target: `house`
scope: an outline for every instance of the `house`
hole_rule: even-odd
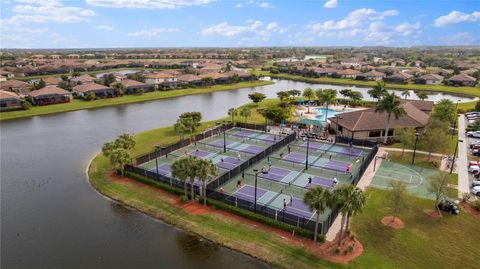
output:
[[[214,83],[217,84],[225,84],[232,83],[229,81],[231,81],[229,76],[225,75],[225,73],[209,73],[199,76],[203,79],[204,78],[209,78],[213,79]]]
[[[115,95],[115,90],[110,87],[95,83],[86,83],[88,84],[83,84],[73,87],[72,92],[79,96],[83,97],[91,93],[94,93],[96,98],[103,98],[114,97]]]
[[[163,73],[151,73],[146,75],[145,76],[145,83],[156,86],[160,89],[172,89],[177,87],[178,85],[177,79],[175,76]]]
[[[134,80],[128,79],[124,79],[120,81],[119,82],[125,86],[125,92],[128,94],[138,93],[141,89],[142,90],[145,92],[153,91],[154,90],[154,86],[149,84],[144,83]],[[111,86],[116,83],[114,83],[109,86]]]
[[[83,75],[76,77],[72,77],[70,80],[70,84],[72,87],[83,84],[94,83],[96,79],[93,77],[89,75]]]
[[[202,77],[194,75],[188,74],[184,74],[186,75],[182,75],[178,76],[178,80],[180,84],[187,86],[189,86],[200,87],[205,85],[205,83],[206,82],[202,81]]]
[[[389,62],[390,62],[390,66],[394,67],[397,66],[405,66],[406,64],[406,63],[403,59],[393,58],[395,59],[390,59]]]
[[[13,92],[8,91],[0,90],[0,111],[8,110],[12,110],[22,108],[22,100],[19,95]]]
[[[459,74],[451,77],[448,81],[448,85],[453,86],[475,86],[476,82],[476,80],[475,78],[465,74]]]
[[[32,89],[32,85],[29,84],[25,82],[17,80],[8,80],[0,83],[0,89],[2,90],[14,92],[21,96],[24,96],[28,94]]]
[[[65,103],[69,102],[72,98],[72,94],[69,92],[56,86],[50,85],[41,89],[30,92],[28,95],[32,103],[39,106],[46,105],[61,103]]]
[[[62,80],[58,78],[54,77],[45,77],[47,78],[43,78],[43,82],[44,81],[46,85],[58,85]]]
[[[440,75],[436,74],[426,74],[415,79],[415,83],[418,84],[434,85],[439,84],[443,81],[444,77]]]
[[[332,77],[339,78],[349,78],[354,79],[358,76],[357,75],[361,74],[361,72],[357,70],[351,69],[341,69],[343,70],[338,70],[332,73]]]
[[[238,81],[233,81],[233,78],[236,77],[237,77],[239,81],[248,81],[253,80],[254,76],[251,75],[246,72],[242,71],[231,71],[223,73],[224,74],[232,79],[232,82],[236,82]]]
[[[426,64],[422,61],[419,60],[415,61],[414,60],[413,65],[416,67],[421,67],[425,65]]]
[[[78,54],[69,54],[65,56],[69,59],[79,59],[80,57],[80,55]]]
[[[55,54],[51,54],[53,55],[49,55],[48,58],[52,59],[57,60],[61,58],[61,55]]]
[[[386,77],[385,73],[373,70],[371,71],[357,75],[356,78],[358,80],[380,80]]]
[[[380,140],[383,138],[385,130],[385,124],[388,116],[387,113],[375,112],[375,108],[368,109],[351,112],[343,113],[339,115],[338,119],[335,117],[330,118],[331,126],[337,131],[337,119],[338,121],[338,134],[358,139],[371,139]],[[394,137],[397,129],[409,127],[413,127],[419,131],[424,129],[427,124],[433,104],[433,101],[407,100],[402,100],[401,107],[406,111],[405,115],[401,116],[398,120],[392,117],[388,134],[387,137]]]
[[[0,70],[0,75],[5,77],[8,78],[14,78],[15,76],[15,74],[11,72],[4,70]]]
[[[407,73],[401,72],[399,73],[397,73],[390,76],[385,77],[384,81],[386,82],[397,83],[407,84],[408,82],[412,80],[413,76]]]

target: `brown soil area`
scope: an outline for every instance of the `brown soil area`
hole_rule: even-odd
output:
[[[437,210],[430,209],[426,209],[422,211],[424,212],[424,213],[432,217],[436,217],[435,218],[441,217]]]
[[[383,225],[396,229],[401,229],[405,227],[405,225],[402,220],[397,217],[396,216],[395,220],[393,216],[385,216],[381,221]]]
[[[480,211],[479,211],[474,208],[469,204],[464,202],[461,202],[460,205],[461,208],[467,212],[468,212],[480,218]]]
[[[232,213],[204,206],[196,201],[191,202],[181,203],[177,196],[161,189],[150,186],[129,178],[115,175],[113,172],[107,172],[107,179],[109,181],[135,185],[140,187],[147,188],[154,190],[163,196],[171,198],[172,205],[182,209],[186,212],[193,215],[205,215],[209,214],[233,221],[237,221],[250,226],[276,235],[281,239],[288,242],[290,244],[304,247],[310,252],[324,259],[332,262],[346,264],[363,253],[363,246],[356,238],[345,235],[339,247],[340,253],[335,255],[338,237],[335,241],[315,244],[313,240],[302,237],[296,236],[286,231],[236,215]],[[350,246],[352,246],[353,250],[345,255],[344,253]]]

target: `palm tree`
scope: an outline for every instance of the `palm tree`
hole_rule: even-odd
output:
[[[228,111],[228,115],[231,116],[232,120],[231,121],[233,125],[234,119],[234,118],[237,114],[237,109],[235,108],[230,108]]]
[[[389,130],[392,113],[394,115],[395,119],[399,120],[398,119],[405,114],[405,110],[401,107],[400,98],[393,93],[393,92],[391,93],[386,93],[383,97],[377,104],[376,109],[375,107],[375,112],[383,112],[387,114],[387,117],[384,138],[384,143],[387,143],[388,132]]]
[[[188,162],[186,166],[186,175],[187,173],[189,180],[190,178],[191,192],[191,200],[194,200],[194,185],[195,179],[198,175],[198,164],[199,159],[195,158],[197,157],[188,156]]]
[[[178,121],[174,124],[174,131],[178,133],[181,140],[184,140],[184,134],[187,129],[187,128],[184,123],[180,120],[176,120]]]
[[[214,165],[210,159],[198,159],[197,171],[197,175],[200,181],[201,180],[203,184],[203,200],[205,207],[206,205],[206,194],[207,178],[211,176],[212,177],[217,176],[218,174],[218,169],[216,165]]]
[[[385,87],[385,83],[382,81],[378,81],[376,85],[372,87],[372,89],[366,92],[373,98],[378,100],[377,101],[377,102],[379,101],[381,97],[387,93],[388,93]]]
[[[123,133],[125,134],[121,134],[115,141],[116,145],[128,151],[135,148],[136,142],[133,135],[127,134],[129,133]]]
[[[337,91],[333,89],[327,89],[323,90],[319,89],[320,90],[317,90],[316,94],[320,101],[320,102],[325,103],[326,108],[325,113],[325,121],[327,121],[328,117],[328,108],[329,104],[335,101],[337,95]]]
[[[241,108],[240,112],[240,116],[244,117],[245,121],[245,127],[247,123],[247,119],[250,115],[251,117],[251,111],[248,107],[245,107]]]
[[[415,93],[419,99],[423,101],[423,100],[428,99],[428,96],[425,92],[417,91]]]
[[[184,194],[186,198],[187,196],[187,179],[189,175],[188,174],[188,168],[191,162],[190,158],[186,157],[182,157],[178,159],[177,159],[173,162],[171,166],[172,172],[171,171],[172,177],[177,178],[182,182],[184,183]]]
[[[106,142],[102,147],[102,152],[104,156],[109,157],[109,156],[113,150],[117,148],[117,144],[116,146],[115,142],[109,141],[111,142]]]
[[[125,164],[129,163],[131,160],[130,156],[127,150],[126,150],[122,148],[116,148],[110,152],[109,157],[110,162],[113,166],[116,171],[117,165],[123,177],[124,174],[124,170]]]
[[[193,118],[181,118],[179,119],[183,124],[190,132],[190,140],[192,140],[193,133],[194,129],[197,124],[196,120],[192,117]]]
[[[356,214],[361,212],[366,200],[364,193],[357,187],[353,185],[349,184],[343,184],[334,189],[329,204],[333,207],[338,207],[340,211],[342,217],[341,224],[339,239],[337,246],[339,246],[342,239],[343,235],[345,220],[346,218],[346,225],[345,230],[349,231],[348,230],[350,217]]]
[[[410,90],[403,90],[401,94],[404,98],[405,99],[410,96]]]
[[[117,96],[122,96],[125,92],[126,88],[122,83],[118,82],[112,85],[113,90],[114,89]]]
[[[305,90],[304,88],[303,95],[304,97],[308,98],[308,103],[307,105],[308,109],[307,113],[310,113],[310,100],[313,98],[315,98],[315,93],[313,89],[311,88],[306,88]]]
[[[312,188],[307,191],[304,196],[304,203],[309,206],[309,207],[312,211],[315,210],[316,212],[316,220],[314,237],[314,241],[317,242],[318,227],[319,219],[320,215],[325,212],[326,208],[327,209],[330,198],[330,192],[320,187],[315,187],[317,188]]]

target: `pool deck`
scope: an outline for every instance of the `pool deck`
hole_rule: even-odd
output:
[[[310,109],[310,113],[306,113],[308,112],[308,107],[304,105],[305,106],[297,106],[296,110],[296,114],[304,118],[316,120],[316,116],[321,115],[315,112],[316,109],[323,109],[326,107],[324,106],[311,106]],[[353,108],[348,106],[342,105],[329,105],[328,109],[334,110],[337,112],[341,112],[341,113],[361,110],[368,109],[365,107],[357,107]]]

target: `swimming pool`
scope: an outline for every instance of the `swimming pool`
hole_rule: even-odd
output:
[[[315,119],[323,121],[325,121],[325,117],[327,116],[329,118],[335,116],[336,114],[340,114],[346,111],[336,111],[332,109],[325,110],[327,109],[323,108],[318,108],[314,110],[317,114],[315,117]],[[325,114],[328,113],[328,115]]]

